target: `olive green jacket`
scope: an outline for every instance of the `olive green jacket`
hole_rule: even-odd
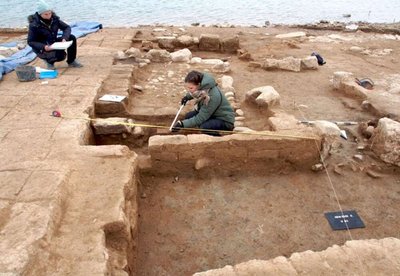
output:
[[[204,100],[198,103],[198,114],[192,118],[188,119],[182,121],[184,127],[189,128],[194,127],[198,127],[205,122],[211,118],[220,119],[228,124],[233,125],[235,121],[235,114],[233,109],[224,94],[220,90],[217,85],[213,77],[204,72],[202,81],[200,85],[199,90],[206,90],[210,89],[209,94],[210,99],[207,105],[204,102]],[[189,92],[188,97],[192,98]]]

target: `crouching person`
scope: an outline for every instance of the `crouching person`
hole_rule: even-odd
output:
[[[192,128],[196,127],[204,130],[203,133],[216,136],[219,136],[218,130],[232,131],[234,127],[235,117],[234,111],[224,94],[219,89],[216,82],[213,77],[206,73],[202,73],[197,71],[192,71],[185,77],[185,84],[188,91],[187,95],[181,99],[181,104],[184,105],[189,101],[193,99],[196,101],[195,108],[193,111],[187,113],[184,120],[180,121],[177,121],[172,130],[175,132],[183,128]]]
[[[67,57],[67,62],[70,67],[83,67],[76,59],[77,51],[77,45],[75,36],[71,34],[71,29],[69,25],[62,21],[60,19],[50,8],[48,4],[43,1],[39,1],[36,13],[28,17],[29,25],[28,40],[27,38],[28,43],[39,58],[43,59],[45,61],[47,69],[55,70],[54,62],[62,61]],[[65,42],[68,41],[73,41],[72,45],[67,49],[67,53],[63,50],[58,50],[52,49],[50,45],[56,42]],[[57,36],[59,30],[63,31],[61,37]]]

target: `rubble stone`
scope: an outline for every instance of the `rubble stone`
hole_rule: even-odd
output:
[[[289,33],[276,35],[276,38],[286,39],[289,38],[296,38],[305,37],[306,35],[306,33],[304,32],[293,32]]]
[[[314,70],[318,69],[318,61],[316,57],[314,56],[308,56],[310,57],[303,58],[301,61],[301,68],[307,70]]]
[[[153,62],[167,62],[171,61],[171,55],[168,51],[164,50],[152,49],[147,53],[145,57]]]
[[[221,64],[217,64],[212,67],[212,71],[215,73],[227,73],[231,71],[230,63],[228,62],[224,62]]]
[[[141,57],[141,53],[140,49],[132,47],[130,48],[129,49],[125,51],[125,53],[128,57],[132,57],[139,58]]]
[[[392,120],[388,118],[381,118],[378,123],[377,127],[372,138],[374,142],[372,145],[372,150],[385,162],[399,166],[400,166],[400,123],[396,121]]]
[[[261,87],[255,88],[246,93],[246,100],[250,102],[256,103],[257,105],[269,108],[280,104],[280,96],[278,92],[271,86],[265,86]]]
[[[186,48],[185,49],[179,50],[172,53],[171,54],[171,58],[173,62],[189,62],[192,58],[192,54],[190,50]]]

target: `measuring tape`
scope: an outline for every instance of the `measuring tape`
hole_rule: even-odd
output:
[[[193,128],[178,128],[181,129],[193,131],[210,132],[215,132],[227,134],[239,134],[252,135],[265,136],[285,138],[297,138],[311,140],[318,140],[318,138],[314,136],[315,137],[297,135],[279,134],[273,132],[267,131],[237,131],[205,129]],[[110,120],[106,119],[107,123],[118,125],[123,125],[135,127],[153,128],[160,129],[166,129],[170,130],[170,127],[166,126],[149,124],[133,123],[117,121]],[[81,117],[76,117],[66,116],[62,115],[60,111],[53,111],[51,116],[58,118],[69,119],[74,119],[83,120],[91,122],[95,122],[98,120],[96,119]]]

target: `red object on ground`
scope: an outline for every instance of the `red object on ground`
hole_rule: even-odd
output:
[[[61,113],[58,111],[53,111],[52,114],[53,117],[61,117]]]

